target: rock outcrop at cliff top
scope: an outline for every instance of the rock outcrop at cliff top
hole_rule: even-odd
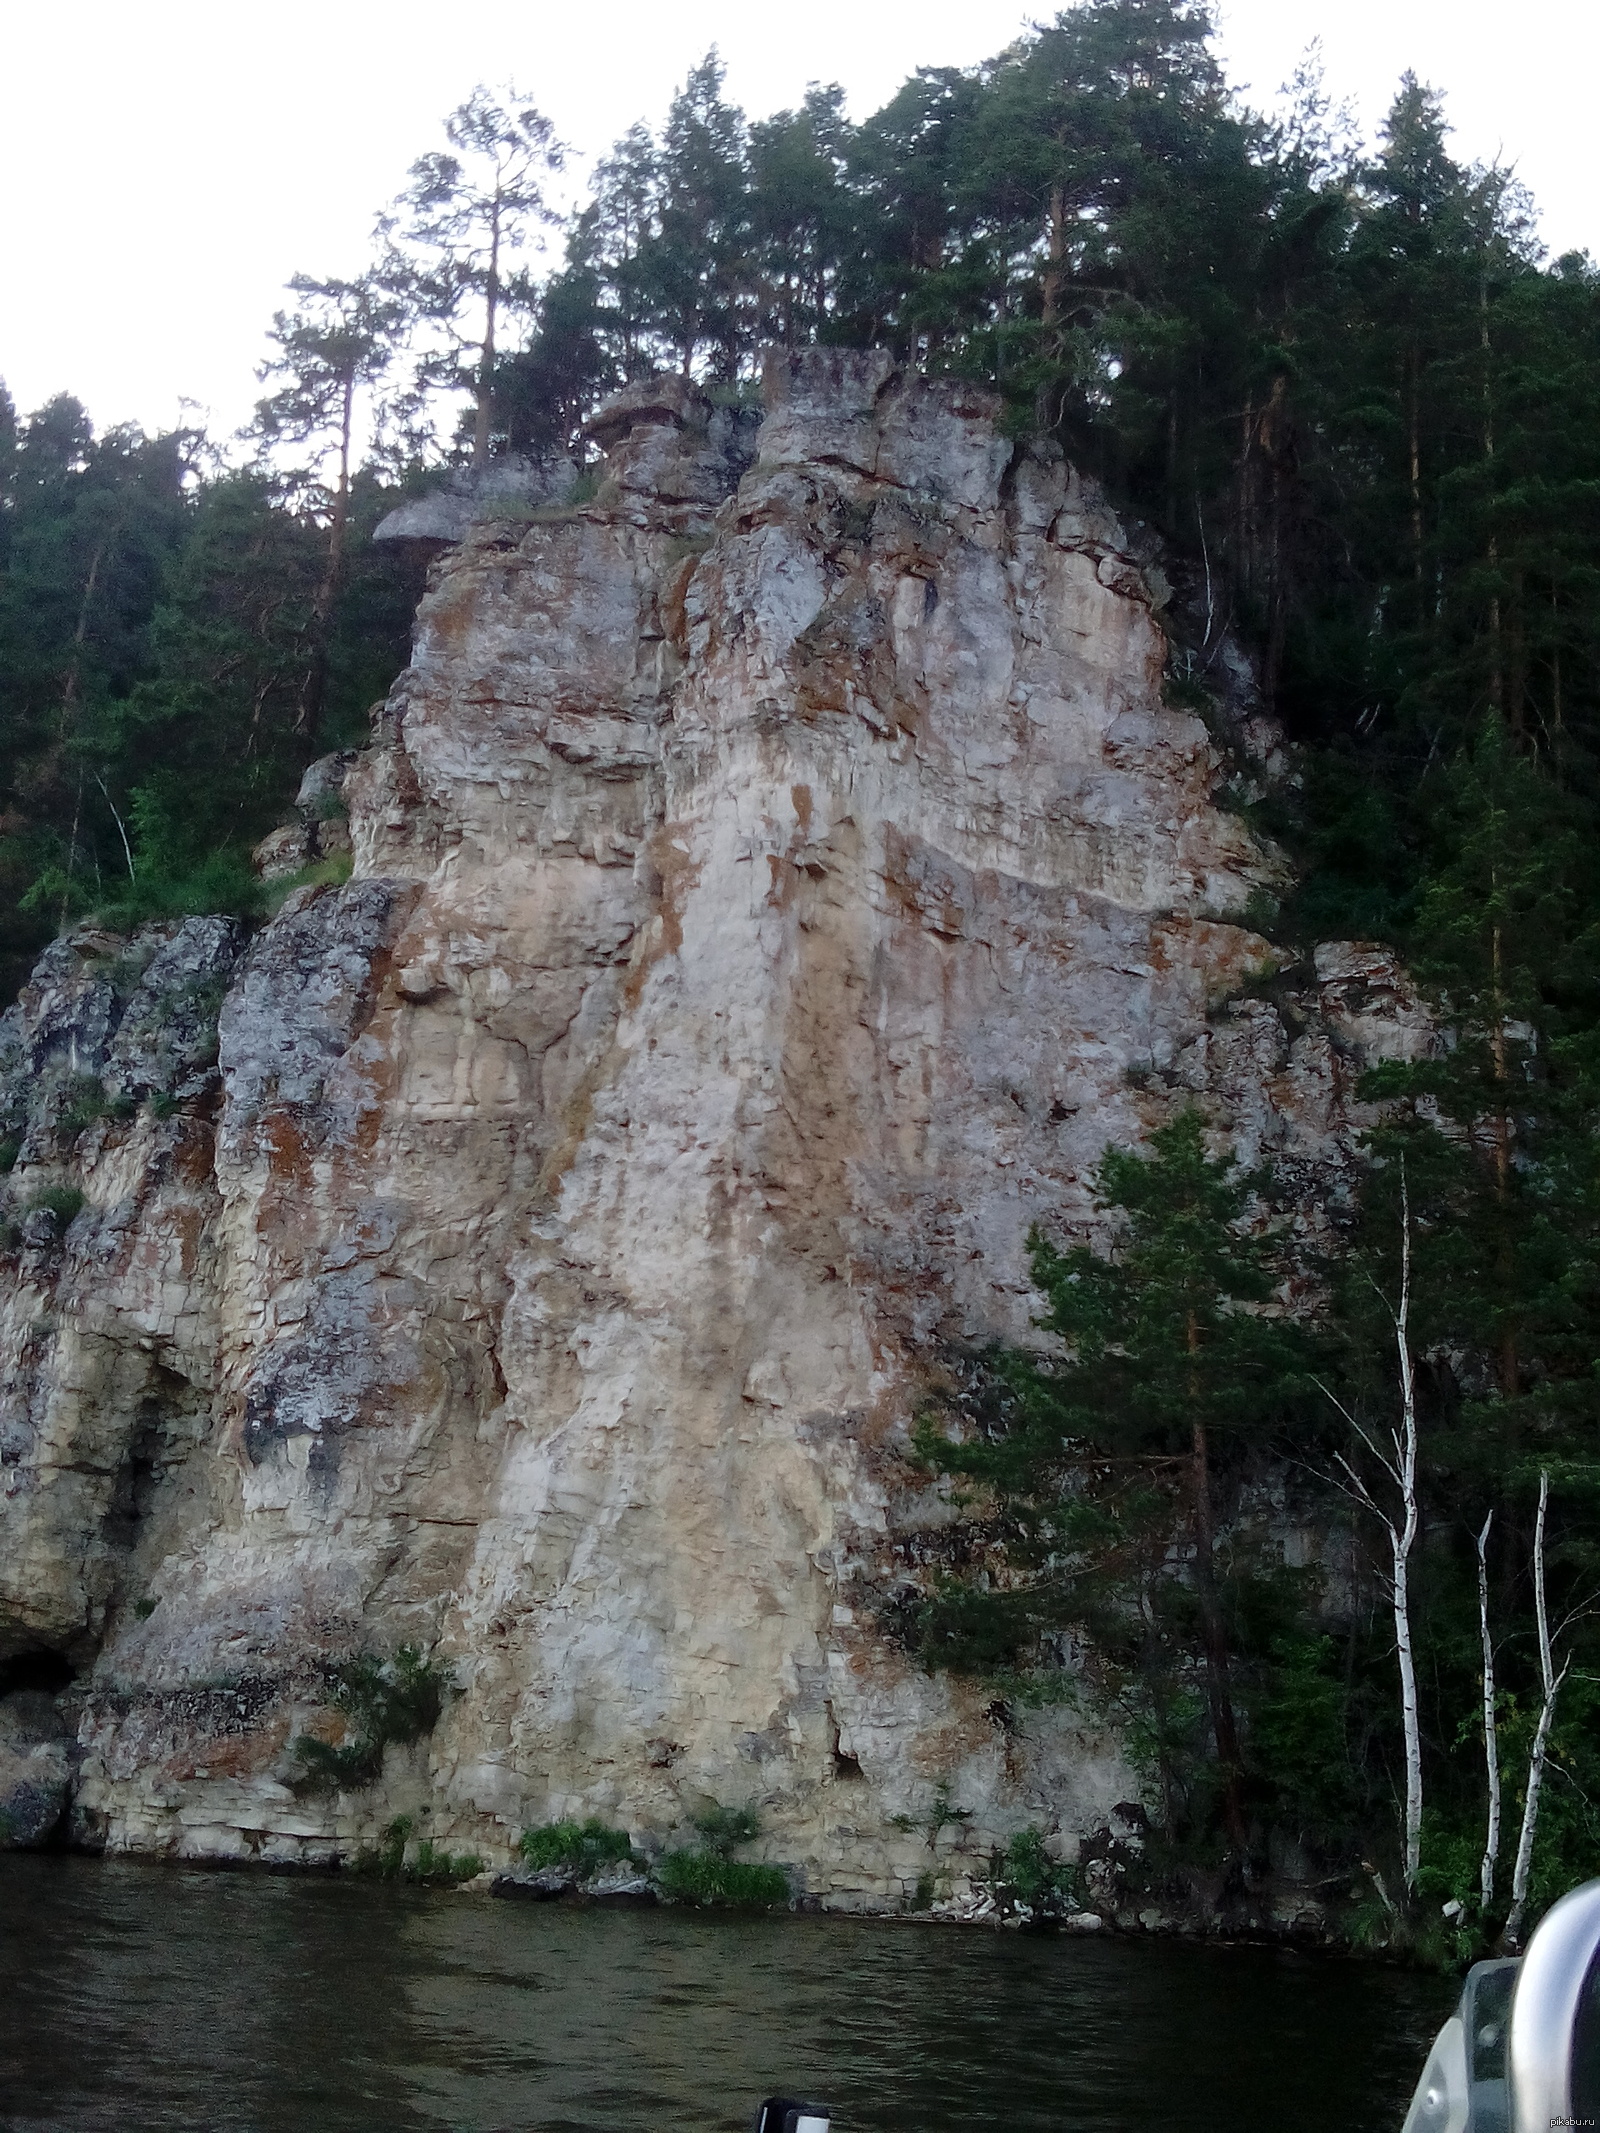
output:
[[[343,784],[356,867],[347,885],[301,888],[250,943],[220,919],[57,943],[2,1028],[14,1143],[0,1422],[0,1655],[54,1653],[77,1671],[73,1826],[84,1841],[212,1857],[327,1858],[423,1806],[436,1837],[502,1858],[521,1825],[594,1813],[658,1845],[710,1802],[761,1804],[765,1848],[829,1903],[894,1900],[927,1868],[935,1788],[970,1813],[936,1840],[977,1852],[1024,1824],[1071,1843],[1136,1786],[1115,1742],[1085,1712],[992,1717],[975,1689],[916,1669],[884,1629],[884,1600],[944,1511],[898,1454],[929,1364],[952,1346],[1028,1336],[1027,1229],[1088,1221],[1087,1179],[1107,1139],[1133,1142],[1184,1089],[1224,1096],[1235,1131],[1327,1183],[1348,1160],[1350,1079],[1364,1057],[1423,1041],[1403,983],[1373,950],[1326,950],[1295,1038],[1266,1001],[1218,1009],[1268,953],[1239,915],[1274,864],[1217,796],[1233,765],[1199,719],[1163,704],[1164,639],[1147,574],[1105,503],[1058,456],[1012,448],[978,392],[897,375],[886,356],[813,352],[774,363],[757,447],[680,380],[629,388],[596,425],[608,458],[593,502],[480,519],[436,567],[409,667]],[[296,1788],[292,1740],[329,1720],[330,1669],[409,1641],[451,1662],[457,1686],[436,1729],[348,1795]]]

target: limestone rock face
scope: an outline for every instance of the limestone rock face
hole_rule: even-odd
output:
[[[342,786],[356,866],[347,885],[300,888],[247,947],[219,920],[119,943],[81,933],[55,946],[4,1029],[17,1143],[0,1436],[0,1652],[57,1651],[85,1672],[74,1827],[86,1841],[215,1857],[327,1858],[425,1806],[434,1836],[502,1860],[523,1824],[594,1813],[659,1846],[712,1803],[760,1805],[764,1848],[830,1904],[895,1901],[929,1868],[1034,1826],[1068,1851],[1137,1781],[1090,1711],[1013,1717],[963,1682],[919,1672],[892,1638],[892,1599],[946,1513],[900,1454],[927,1371],[953,1347],[1029,1337],[1028,1228],[1083,1232],[1095,1161],[1197,1094],[1251,1141],[1328,1176],[1350,1161],[1352,1076],[1375,1051],[1428,1041],[1401,975],[1370,951],[1328,950],[1292,1023],[1267,1001],[1222,1005],[1271,954],[1240,914],[1277,865],[1217,795],[1238,770],[1197,718],[1163,703],[1162,596],[1103,500],[1059,458],[1016,453],[979,392],[898,376],[887,357],[816,351],[771,365],[760,437],[677,381],[629,390],[595,423],[609,460],[593,502],[476,521],[436,567],[410,666]],[[331,1668],[412,1642],[452,1664],[457,1689],[430,1737],[389,1752],[376,1785],[336,1796],[300,1785],[291,1742],[326,1713]],[[200,967],[227,985],[212,1067],[175,1002]],[[78,1124],[69,1095],[87,1073],[138,1102]],[[55,1183],[85,1195],[30,1232],[29,1196]]]
[[[514,457],[495,461],[485,468],[459,471],[437,491],[405,501],[378,523],[373,537],[378,540],[422,543],[426,551],[458,542],[476,520],[485,517],[530,517],[538,508],[566,497],[577,479],[578,468],[562,454],[532,459]]]

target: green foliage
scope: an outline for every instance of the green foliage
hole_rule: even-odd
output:
[[[1340,1652],[1332,1636],[1299,1627],[1273,1639],[1250,1710],[1250,1736],[1255,1762],[1270,1777],[1281,1821],[1301,1835],[1331,1836],[1348,1827],[1356,1799],[1356,1786],[1350,1764],[1347,1737],[1348,1686]]]
[[[347,1717],[347,1737],[337,1746],[307,1735],[298,1736],[292,1746],[307,1783],[326,1783],[351,1790],[374,1781],[381,1769],[384,1748],[391,1743],[409,1744],[434,1729],[454,1682],[450,1664],[429,1661],[418,1646],[404,1645],[388,1660],[366,1652],[338,1669],[327,1701]]]
[[[422,1882],[442,1881],[454,1884],[473,1879],[484,1871],[485,1862],[480,1855],[472,1852],[454,1853],[434,1846],[430,1840],[422,1840],[406,1868],[407,1878]]]
[[[669,1900],[707,1906],[771,1908],[790,1903],[792,1893],[787,1876],[779,1867],[734,1861],[709,1850],[668,1851],[655,1868],[658,1887]]]
[[[7,1175],[14,1167],[21,1145],[18,1139],[11,1137],[0,1139],[0,1175]]]
[[[659,1860],[654,1871],[658,1888],[670,1900],[709,1906],[769,1907],[790,1903],[792,1892],[787,1875],[777,1867],[733,1860],[731,1851],[760,1835],[760,1819],[752,1808],[732,1808],[718,1805],[695,1817],[700,1846],[668,1852]]]
[[[63,1086],[64,1105],[59,1115],[60,1128],[70,1137],[76,1137],[92,1123],[118,1111],[99,1078],[92,1075],[79,1074],[71,1076]],[[124,1109],[117,1115],[128,1115]]]
[[[1239,1531],[1220,1555],[1213,1538],[1223,1491],[1296,1415],[1311,1393],[1306,1342],[1296,1327],[1262,1310],[1273,1294],[1276,1239],[1268,1218],[1268,1179],[1206,1152],[1204,1121],[1191,1109],[1152,1135],[1148,1158],[1110,1149],[1096,1174],[1097,1199],[1114,1227],[1108,1256],[1079,1246],[1063,1254],[1037,1233],[1029,1243],[1034,1280],[1049,1304],[1040,1324],[1062,1344],[1056,1360],[1018,1353],[987,1359],[988,1402],[954,1414],[955,1430],[924,1414],[913,1435],[915,1455],[928,1469],[976,1482],[989,1515],[981,1553],[941,1578],[909,1618],[910,1639],[926,1662],[966,1671],[1049,1670],[1050,1635],[1090,1624],[1121,1719],[1146,1754],[1169,1813],[1200,1833],[1219,1811],[1240,1836],[1246,1775],[1239,1723],[1241,1645],[1260,1655],[1263,1640],[1252,1618],[1270,1612],[1275,1568]],[[1210,1751],[1191,1695],[1195,1681],[1204,1682]]]
[[[339,886],[350,879],[354,867],[350,853],[341,852],[313,863],[264,887],[260,892],[262,905],[268,912],[275,912],[294,890],[309,886]]]
[[[694,1824],[706,1849],[720,1857],[727,1857],[735,1848],[754,1839],[760,1832],[759,1817],[752,1808],[732,1808],[718,1805],[711,1808],[694,1818]]]
[[[437,1883],[456,1884],[474,1878],[485,1869],[483,1860],[475,1853],[452,1854],[426,1838],[413,1842],[415,1823],[411,1816],[399,1815],[384,1826],[379,1847],[359,1850],[350,1861],[349,1871],[375,1878],[425,1884]]]
[[[0,476],[0,998],[10,995],[54,927],[93,911],[115,926],[215,910],[252,918],[262,909],[248,848],[285,813],[310,756],[365,733],[365,713],[404,661],[419,576],[415,559],[369,545],[367,534],[397,493],[376,470],[354,470],[346,500],[341,568],[329,594],[327,496],[316,486],[262,472],[202,473],[202,439],[187,431],[151,440],[128,428],[97,436],[79,405],[63,396],[24,421]]]
[[[350,1861],[350,1871],[383,1879],[397,1879],[403,1877],[406,1851],[414,1826],[413,1817],[395,1816],[383,1829],[379,1847],[359,1850]]]
[[[84,1193],[75,1187],[55,1185],[38,1188],[29,1195],[24,1203],[24,1212],[29,1213],[44,1211],[52,1216],[57,1234],[63,1233],[87,1203]]]
[[[935,1787],[929,1806],[921,1817],[900,1813],[889,1817],[890,1824],[906,1833],[921,1830],[930,1848],[934,1846],[941,1831],[948,1826],[958,1826],[972,1819],[971,1811],[954,1805],[949,1780],[940,1780]]]
[[[173,858],[169,870],[163,857],[153,855],[145,868],[128,883],[118,883],[107,897],[88,906],[101,923],[118,930],[130,930],[151,921],[214,913],[250,920],[265,915],[267,893],[242,850],[220,850],[193,859]]]
[[[1078,1868],[1054,1860],[1048,1852],[1041,1832],[1023,1829],[1012,1838],[1004,1851],[996,1853],[991,1862],[990,1887],[1002,1904],[1023,1904],[1032,1910],[1045,1912],[1082,1909],[1083,1899],[1082,1877]]]
[[[526,1864],[535,1869],[568,1866],[576,1869],[581,1879],[589,1879],[605,1865],[633,1857],[628,1832],[609,1827],[594,1817],[580,1823],[570,1819],[523,1830],[517,1847]]]

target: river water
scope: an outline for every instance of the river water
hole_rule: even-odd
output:
[[[567,2133],[746,2133],[758,2099],[777,2090],[830,2104],[837,2133],[1177,2133],[1396,2133],[1430,2037],[1455,1993],[1448,1981],[1273,1952],[806,1918],[732,1918],[681,1912],[572,1910],[344,1880],[16,1855],[0,1858],[0,2122],[9,2132],[202,2133]]]

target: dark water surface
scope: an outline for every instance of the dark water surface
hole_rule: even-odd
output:
[[[145,1864],[0,1857],[0,2124],[6,2128],[251,2133],[523,2133],[722,2133],[747,2128],[759,2097],[776,2089],[830,2103],[837,2133],[1040,2133],[1060,2127],[1079,2133],[1395,2133],[1433,2031],[1455,1994],[1449,1982],[1280,1954],[812,1919],[727,1919],[695,1914],[561,1909],[329,1879],[215,1873]]]

